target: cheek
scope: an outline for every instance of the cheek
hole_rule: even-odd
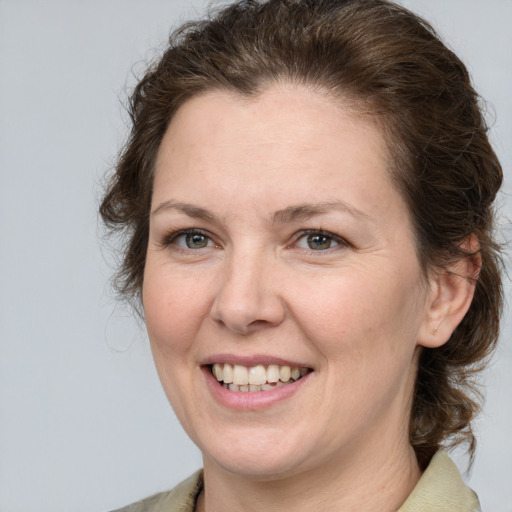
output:
[[[357,358],[361,364],[380,358],[388,359],[394,358],[399,351],[412,352],[416,343],[417,330],[422,318],[421,291],[415,292],[417,279],[400,277],[399,272],[374,275],[370,268],[340,273],[313,283],[304,283],[295,289],[296,317],[301,324],[302,329],[327,359],[341,357],[346,363],[349,359],[353,364]]]
[[[193,283],[189,279],[171,274],[165,266],[156,268],[149,265],[146,270],[143,291],[143,301],[146,325],[155,364],[162,386],[177,416],[187,425],[189,408],[188,399],[197,371],[195,354],[197,334],[201,327],[207,307],[204,293],[198,293],[197,282]]]
[[[352,424],[371,424],[371,419],[390,410],[402,415],[412,389],[416,371],[415,355],[417,325],[421,315],[421,309],[415,306],[415,294],[398,279],[388,279],[374,280],[369,273],[346,274],[343,279],[326,281],[322,287],[308,287],[309,297],[303,296],[295,315],[301,323],[301,329],[325,362],[320,367],[325,383],[325,390],[337,390],[325,393],[322,399],[326,404],[326,409],[336,411],[333,422],[345,425],[347,413],[353,420]]]
[[[143,303],[147,330],[155,355],[155,360],[160,354],[164,356],[169,353],[177,354],[185,351],[192,345],[195,333],[198,331],[208,309],[208,300],[203,290],[198,289],[198,280],[174,275],[170,272],[161,271],[155,272],[150,268],[146,270],[143,291]]]

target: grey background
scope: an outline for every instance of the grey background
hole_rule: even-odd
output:
[[[144,70],[144,62],[157,54],[171,26],[204,12],[205,0],[114,0],[81,2],[73,0],[0,0],[0,512],[102,512],[170,487],[201,465],[200,455],[181,430],[161,390],[153,365],[146,337],[129,312],[114,301],[108,286],[110,255],[101,247],[96,212],[99,181],[112,162],[126,132],[122,103],[125,85],[134,85],[133,75]],[[507,183],[500,199],[503,211],[512,217],[510,193],[512,189],[512,30],[512,0],[406,0],[402,3],[429,18],[468,65],[478,89],[490,103],[489,115],[494,143],[505,169]],[[512,512],[512,444],[510,437],[512,418],[512,327],[507,309],[501,346],[491,368],[486,372],[487,405],[477,424],[478,452],[472,473],[466,476],[488,512]],[[467,461],[457,452],[460,467]],[[510,240],[510,223],[503,228]],[[512,290],[507,280],[507,296]]]

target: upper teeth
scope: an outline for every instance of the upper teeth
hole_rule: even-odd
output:
[[[260,386],[269,383],[276,383],[280,382],[285,383],[296,380],[308,373],[308,369],[295,367],[275,365],[267,365],[269,366],[259,365],[249,367],[237,365],[214,363],[212,367],[212,372],[219,382],[226,384],[234,384],[238,386],[256,385]]]

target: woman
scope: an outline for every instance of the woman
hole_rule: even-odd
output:
[[[470,453],[475,452],[471,422],[478,410],[471,379],[492,352],[498,335],[501,292],[498,249],[493,239],[493,202],[502,180],[501,168],[487,138],[485,126],[465,66],[440,41],[430,26],[403,8],[384,0],[274,0],[237,2],[207,20],[186,25],[174,34],[164,55],[137,85],[131,100],[132,133],[105,194],[100,213],[113,230],[125,230],[128,242],[117,282],[122,292],[142,307],[157,369],[166,394],[183,426],[203,453],[204,469],[171,492],[157,495],[122,510],[139,511],[295,510],[478,511],[477,496],[466,487],[442,447],[467,441]]]

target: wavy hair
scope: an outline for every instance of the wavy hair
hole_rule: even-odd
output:
[[[148,223],[155,158],[165,132],[177,109],[190,98],[205,91],[223,89],[254,96],[268,84],[282,79],[306,85],[352,102],[361,115],[373,116],[385,134],[393,179],[407,203],[414,226],[418,258],[424,271],[446,269],[450,262],[467,256],[463,242],[472,236],[477,238],[482,264],[471,308],[446,344],[436,349],[422,349],[413,397],[409,435],[420,464],[425,465],[439,446],[467,441],[473,456],[475,441],[470,425],[479,408],[479,396],[473,377],[485,365],[497,342],[502,299],[499,245],[493,240],[493,202],[502,181],[501,167],[487,137],[487,127],[466,68],[424,19],[387,0],[242,0],[209,15],[205,20],[187,23],[173,33],[161,58],[149,68],[132,93],[129,108],[133,130],[107,183],[99,212],[111,233],[120,233],[126,242],[115,282],[120,293],[134,303],[140,303],[149,227]]]

